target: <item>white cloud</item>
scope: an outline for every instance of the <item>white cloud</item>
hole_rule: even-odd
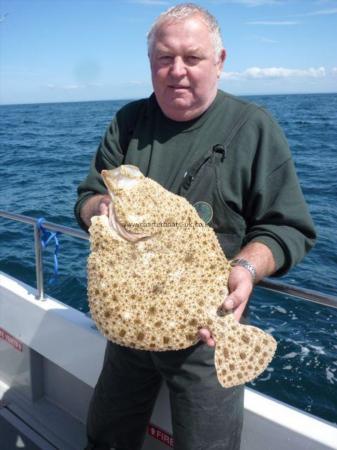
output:
[[[333,67],[331,70],[331,74],[334,76],[337,76],[337,67]]]
[[[268,43],[275,44],[280,42],[273,39],[261,37],[260,41],[264,43]]]
[[[62,89],[67,90],[75,90],[83,88],[83,86],[78,84],[69,84],[62,86]]]
[[[66,91],[79,90],[84,88],[88,86],[89,85],[72,84],[68,84],[60,85],[52,83],[47,83],[45,86],[50,89],[56,89]]]
[[[270,44],[275,44],[279,43],[279,41],[262,36],[253,36],[254,39],[260,42]]]
[[[222,3],[231,3],[242,4],[251,7],[267,5],[278,5],[283,3],[283,1],[277,0],[222,0],[221,4]]]
[[[330,9],[319,10],[311,12],[310,12],[305,15],[309,16],[328,15],[330,15],[337,14],[337,8],[332,8]]]
[[[267,5],[279,5],[284,3],[284,1],[282,0],[217,0],[217,3],[224,3],[241,4],[245,6],[252,7]],[[134,3],[149,6],[156,6],[169,5],[173,2],[171,2],[167,0],[130,0],[130,3]]]
[[[265,79],[306,78],[322,78],[326,76],[326,70],[324,67],[303,69],[291,69],[280,67],[261,68],[257,67],[252,67],[240,72],[222,72],[221,78],[225,80],[250,79]]]
[[[132,3],[141,4],[141,5],[150,6],[162,6],[169,5],[169,2],[165,0],[132,0],[131,4]]]
[[[253,21],[245,22],[249,25],[257,25],[276,26],[288,26],[297,25],[301,22],[295,21],[280,21],[266,20],[263,20],[259,21]]]
[[[87,89],[94,89],[104,87],[104,84],[96,82],[90,82],[88,83],[82,83],[84,84],[76,83],[70,83],[62,84],[52,83],[48,83],[44,84],[44,88],[45,87],[52,90],[65,91],[79,91]]]
[[[245,4],[249,6],[254,6],[271,5],[278,5],[283,3],[283,1],[277,0],[238,0],[238,4],[239,3]]]
[[[129,80],[122,84],[125,84],[131,86],[144,86],[149,84],[149,82],[148,81],[140,80]]]

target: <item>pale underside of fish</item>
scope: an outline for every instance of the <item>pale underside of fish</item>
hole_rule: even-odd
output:
[[[89,230],[91,250],[88,260],[88,295],[91,314],[101,332],[110,340],[118,344],[137,349],[155,351],[177,350],[189,347],[198,342],[198,329],[209,328],[216,342],[215,353],[215,365],[218,378],[222,386],[229,387],[250,381],[263,372],[273,357],[276,347],[274,338],[259,328],[238,323],[232,313],[221,314],[219,308],[228,293],[227,284],[231,267],[222,250],[213,229],[206,225],[186,199],[171,193],[154,181],[145,177],[135,166],[121,166],[110,171],[103,171],[102,175],[112,200],[109,216],[94,216]]]

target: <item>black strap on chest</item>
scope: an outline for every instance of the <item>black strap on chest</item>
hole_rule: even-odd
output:
[[[233,139],[236,135],[240,129],[245,123],[252,112],[259,108],[258,106],[253,104],[247,104],[241,112],[240,115],[233,120],[233,125],[231,124],[226,128],[223,143],[213,145],[203,156],[193,163],[193,165],[185,172],[183,181],[180,188],[181,189],[187,190],[190,186],[193,180],[201,167],[211,159],[214,161],[218,158],[219,154],[221,157],[220,161],[223,162],[227,156],[229,147]]]

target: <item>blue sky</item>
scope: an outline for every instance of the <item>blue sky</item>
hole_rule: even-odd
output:
[[[164,10],[178,2],[167,0],[0,0],[0,104],[27,103],[139,98],[150,94],[152,90],[146,48],[146,34],[154,19]],[[224,44],[228,54],[220,84],[221,88],[234,94],[306,93],[315,92],[337,92],[337,0],[210,0],[197,2],[216,16],[221,26]]]

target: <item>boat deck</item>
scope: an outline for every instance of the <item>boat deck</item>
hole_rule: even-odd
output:
[[[26,450],[55,450],[56,447],[52,445],[38,433],[31,426],[24,422],[6,406],[2,405],[0,407],[0,435],[1,437],[0,450],[16,450],[19,448],[23,448]],[[5,447],[1,446],[5,443]]]

